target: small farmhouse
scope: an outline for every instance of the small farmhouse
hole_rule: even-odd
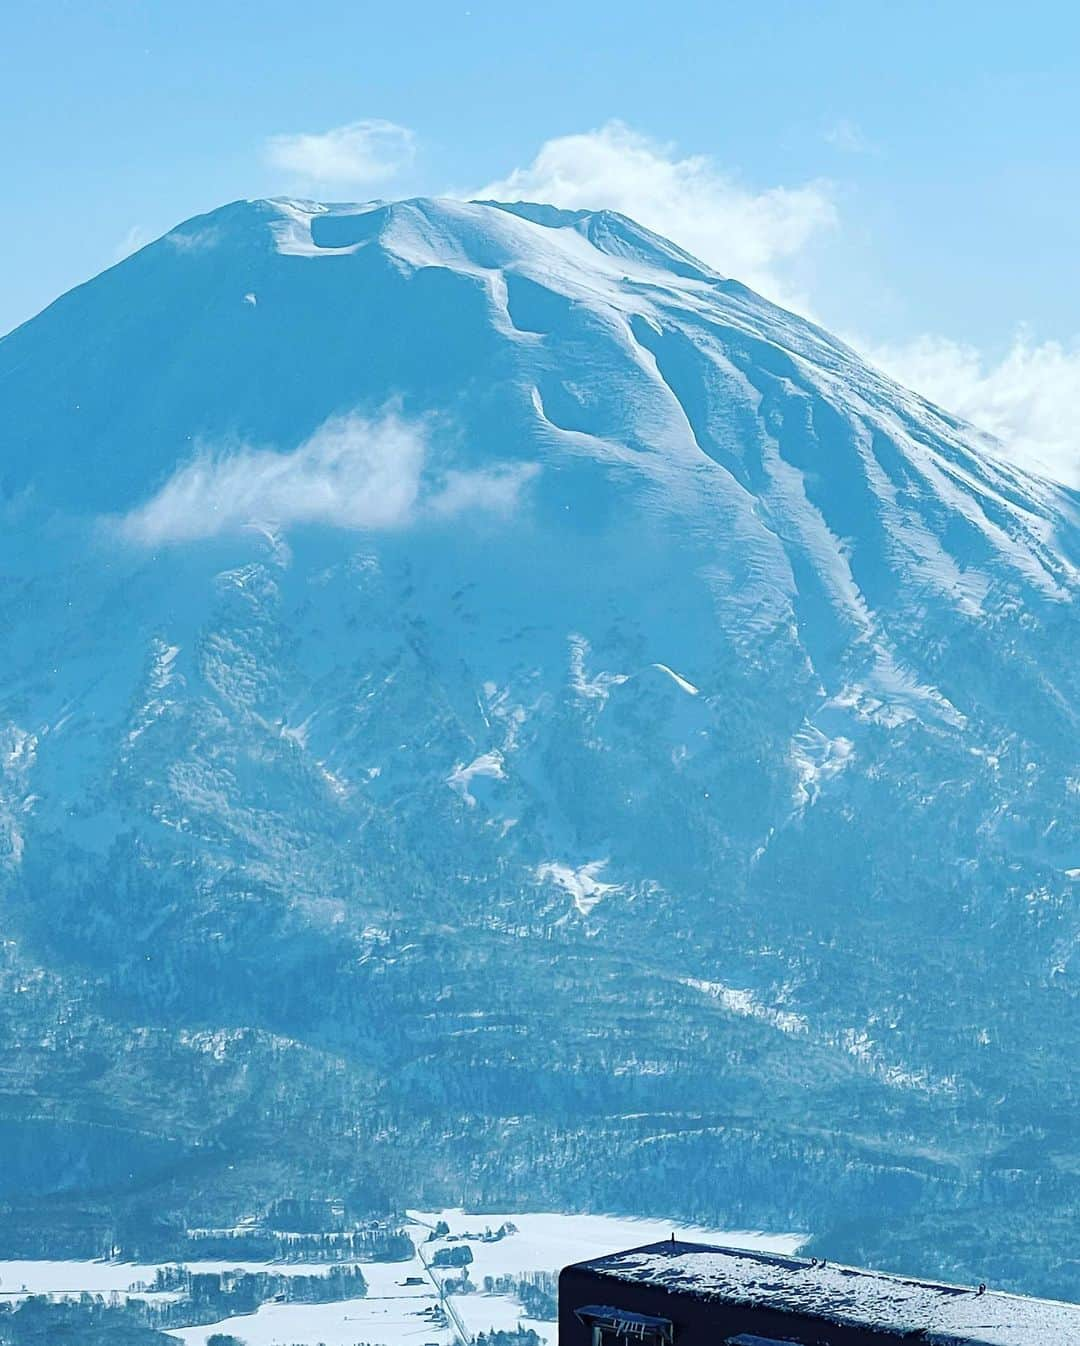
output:
[[[1080,1306],[986,1290],[925,1282],[827,1263],[671,1240],[582,1262],[564,1269],[559,1280],[559,1346],[896,1346],[897,1342],[912,1341],[924,1346],[1080,1346]]]

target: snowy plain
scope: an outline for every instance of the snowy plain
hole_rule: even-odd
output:
[[[423,1254],[403,1262],[362,1264],[368,1290],[366,1298],[325,1304],[264,1304],[256,1313],[171,1332],[188,1346],[203,1346],[215,1332],[233,1333],[249,1346],[355,1346],[358,1342],[380,1346],[450,1346],[455,1332],[423,1315],[439,1303],[435,1280],[442,1274],[427,1267],[435,1251],[449,1245],[445,1239],[424,1242],[437,1223],[444,1220],[455,1243],[467,1235],[474,1259],[468,1270],[473,1283],[481,1287],[485,1277],[557,1271],[566,1264],[667,1238],[674,1231],[680,1238],[757,1250],[793,1253],[805,1240],[806,1235],[719,1231],[662,1221],[604,1216],[447,1210],[430,1212],[410,1211],[407,1230]],[[75,1295],[85,1292],[126,1297],[141,1283],[151,1284],[158,1267],[144,1263],[44,1261],[0,1261],[0,1295],[9,1301],[28,1294]],[[450,1296],[451,1305],[470,1336],[493,1330],[534,1329],[545,1346],[556,1341],[556,1323],[530,1319],[509,1295],[476,1293]],[[183,1264],[196,1272],[220,1272],[226,1270],[270,1271],[284,1275],[311,1275],[329,1264],[192,1261]],[[481,1242],[483,1234],[510,1222],[518,1231],[494,1242]],[[408,1278],[421,1278],[419,1285],[404,1285]]]

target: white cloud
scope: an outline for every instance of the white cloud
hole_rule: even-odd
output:
[[[221,232],[217,226],[199,227],[189,220],[164,236],[165,241],[178,252],[184,254],[196,254],[215,248],[221,241]]]
[[[848,153],[857,154],[873,153],[876,148],[867,138],[859,126],[849,119],[841,118],[826,128],[823,134],[823,140],[834,148]]]
[[[270,137],[265,146],[265,156],[270,166],[305,182],[322,187],[363,187],[390,179],[412,163],[415,151],[415,135],[410,129],[385,120],[361,120],[321,133],[282,134]]]
[[[406,420],[391,411],[373,421],[353,413],[330,420],[290,454],[244,446],[221,454],[204,452],[178,470],[153,498],[118,522],[119,533],[128,541],[142,545],[189,542],[240,530],[253,524],[275,529],[308,523],[348,529],[381,530],[400,528],[425,517],[447,518],[474,511],[505,512],[513,508],[524,485],[537,472],[534,464],[497,464],[483,471],[436,471],[431,464],[429,424]]]
[[[425,500],[427,513],[444,518],[477,511],[499,513],[507,513],[515,506],[522,487],[537,471],[535,465],[494,464],[490,469],[482,471],[449,470],[442,476],[440,487]]]
[[[130,227],[123,238],[118,243],[114,249],[113,257],[115,262],[119,262],[138,251],[151,241],[151,235],[141,225],[135,224]]]
[[[721,271],[774,298],[788,303],[801,302],[789,292],[790,280],[784,276],[784,263],[804,250],[817,235],[835,225],[836,213],[829,186],[823,182],[753,191],[734,181],[705,156],[678,157],[672,147],[651,139],[615,120],[597,130],[547,140],[531,163],[471,194],[478,198],[539,201],[570,209],[612,208],[659,232]]]
[[[1020,465],[1080,488],[1080,342],[1070,348],[1054,341],[1037,343],[1022,329],[1003,358],[992,363],[975,347],[933,335],[925,335],[908,344],[879,347],[870,351],[870,358],[889,374],[932,401],[996,436],[1009,456]]]

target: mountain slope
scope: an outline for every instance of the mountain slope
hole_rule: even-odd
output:
[[[1008,467],[970,430],[890,383],[835,340],[619,216],[521,205],[411,201],[358,207],[241,202],[183,225],[1,341],[0,855],[5,952],[3,1119],[19,1158],[0,1193],[17,1215],[90,1201],[136,1225],[149,1211],[209,1225],[291,1192],[416,1201],[440,1197],[625,1207],[666,1213],[816,1229],[829,1250],[983,1278],[986,1245],[1002,1248],[999,1275],[1062,1293],[1076,1270],[1029,1227],[1074,1212],[1080,802],[1076,601],[1080,544],[1076,495]]]

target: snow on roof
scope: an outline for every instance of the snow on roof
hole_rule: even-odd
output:
[[[905,1336],[915,1334],[929,1346],[1033,1346],[1037,1343],[1080,1341],[1080,1305],[919,1281],[839,1265],[676,1241],[653,1244],[580,1263],[575,1268],[616,1280],[650,1286],[672,1293],[759,1307]]]

